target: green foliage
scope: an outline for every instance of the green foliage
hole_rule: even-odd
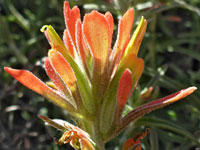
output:
[[[14,81],[9,75],[2,70],[3,66],[11,66],[15,68],[23,68],[31,71],[44,81],[48,81],[43,70],[43,57],[45,57],[49,48],[48,43],[39,29],[45,24],[50,24],[55,27],[57,32],[61,35],[65,27],[64,25],[62,9],[63,5],[63,0],[36,0],[32,1],[24,0],[0,0],[0,101],[0,149],[4,150],[15,149],[59,149],[57,145],[53,142],[52,137],[60,137],[59,132],[53,132],[51,128],[44,128],[43,123],[37,118],[37,114],[47,115],[51,118],[59,118],[67,120],[66,114],[56,107],[49,103],[43,98],[33,93]],[[155,87],[154,88],[152,95],[147,101],[151,100],[192,85],[199,87],[200,79],[200,4],[199,0],[155,0],[151,1],[143,0],[114,0],[114,4],[108,4],[106,1],[90,0],[69,1],[71,5],[79,5],[83,14],[94,8],[103,12],[108,11],[114,14],[115,19],[120,16],[130,7],[134,7],[136,11],[135,18],[140,19],[142,15],[148,19],[148,28],[139,55],[145,59],[145,70],[137,88],[133,94],[138,95],[130,97],[130,103],[133,107],[146,102],[139,96],[141,92],[151,86]],[[107,145],[107,149],[120,149],[120,145],[128,138],[147,127],[151,128],[151,134],[143,140],[143,146],[144,150],[156,150],[163,149],[168,150],[172,149],[181,150],[189,150],[199,147],[200,131],[200,93],[197,89],[195,93],[184,100],[173,105],[154,112],[143,118],[137,120],[134,127],[130,126],[126,131],[109,143]],[[70,149],[67,145],[62,149]]]

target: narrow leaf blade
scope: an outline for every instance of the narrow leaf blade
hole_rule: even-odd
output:
[[[175,102],[193,93],[197,88],[195,87],[190,87],[186,89],[184,89],[182,90],[170,95],[160,99],[152,101],[152,102],[145,104],[135,109],[129,113],[122,119],[122,123],[120,128],[119,131],[119,132],[123,130],[129,123],[146,114],[149,113],[154,110],[158,109]]]
[[[52,89],[45,84],[39,79],[30,72],[26,70],[22,70],[14,69],[8,67],[4,67],[4,70],[10,74],[13,77],[25,86],[37,93],[41,95],[42,95],[48,99],[52,102],[64,109],[65,109],[70,112],[70,113],[75,112],[75,108],[64,98],[64,95],[62,95],[56,91]]]

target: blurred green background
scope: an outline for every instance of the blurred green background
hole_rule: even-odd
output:
[[[40,28],[46,24],[50,24],[54,27],[61,37],[65,27],[63,16],[63,0],[0,0],[0,150],[44,150],[73,149],[68,145],[57,147],[55,140],[61,136],[59,132],[49,127],[44,126],[43,122],[36,116],[39,114],[45,115],[51,118],[58,118],[70,120],[67,114],[40,96],[29,90],[17,82],[3,70],[3,66],[9,66],[15,68],[26,69],[31,71],[44,81],[49,81],[43,68],[43,59],[47,54],[50,47],[44,35],[40,32]],[[148,27],[139,54],[139,56],[145,60],[145,70],[136,89],[128,102],[133,108],[152,100],[169,94],[192,85],[196,86],[200,89],[200,0],[92,0],[71,0],[70,5],[78,5],[81,11],[82,16],[93,9],[96,9],[103,13],[109,11],[113,14],[115,21],[115,28],[113,41],[116,39],[118,18],[130,7],[135,7],[135,18],[133,32],[141,16],[144,16],[148,21]],[[106,149],[111,150],[120,150],[122,145],[127,138],[132,137],[135,133],[143,131],[147,127],[151,128],[151,133],[142,141],[144,150],[198,150],[200,147],[200,92],[198,89],[195,93],[181,101],[151,113],[138,120],[125,131],[106,145]],[[153,90],[152,95],[144,99],[140,96],[152,85]]]

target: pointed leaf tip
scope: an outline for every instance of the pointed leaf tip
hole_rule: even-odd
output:
[[[143,38],[146,31],[147,25],[147,21],[142,15],[142,17],[139,24],[134,32],[134,33],[131,38],[131,39],[128,44],[124,53],[123,58],[123,59],[129,55],[131,53],[133,53],[137,55],[141,44]]]
[[[167,100],[163,102],[163,104],[168,103],[172,103],[187,96],[191,94],[196,90],[197,90],[197,87],[193,86],[191,87],[190,87],[186,89],[185,89],[182,90],[176,93],[178,94],[174,97],[170,98]]]
[[[73,111],[74,115],[75,109],[66,99],[66,97],[62,97],[64,96],[61,94],[49,87],[43,82],[33,74],[30,71],[24,70],[13,69],[9,67],[4,67],[4,70],[9,73],[12,77],[19,81],[20,83],[37,93],[44,96],[45,97],[55,104],[59,106],[64,109],[68,110],[71,114]]]
[[[128,124],[137,119],[141,117],[146,114],[150,113],[150,112],[163,107],[175,102],[193,93],[197,88],[194,86],[187,88],[172,94],[163,98],[158,99],[151,102],[138,107],[130,112],[122,119],[122,123],[120,129],[116,132],[119,133],[128,125]]]

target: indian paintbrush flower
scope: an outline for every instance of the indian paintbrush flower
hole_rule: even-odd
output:
[[[27,87],[42,95],[69,113],[77,122],[77,125],[82,129],[56,120],[52,120],[44,116],[40,116],[44,121],[60,130],[64,133],[58,144],[70,142],[73,147],[77,149],[104,149],[104,143],[116,136],[123,130],[133,121],[146,114],[152,111],[165,106],[187,96],[196,90],[196,87],[190,87],[164,98],[150,102],[134,109],[125,116],[122,116],[122,113],[129,97],[136,86],[143,71],[144,65],[143,59],[137,57],[140,45],[146,30],[147,25],[147,21],[142,17],[139,24],[130,39],[130,34],[134,18],[134,9],[132,8],[127,11],[119,21],[117,39],[113,47],[111,47],[114,24],[113,18],[110,12],[102,14],[95,10],[85,15],[82,22],[80,18],[80,12],[77,6],[70,9],[69,2],[64,2],[64,16],[66,27],[62,41],[51,25],[45,25],[41,30],[45,35],[51,47],[45,60],[45,70],[52,82],[44,83],[30,72],[25,70],[13,69],[9,67],[4,68],[10,75]]]

